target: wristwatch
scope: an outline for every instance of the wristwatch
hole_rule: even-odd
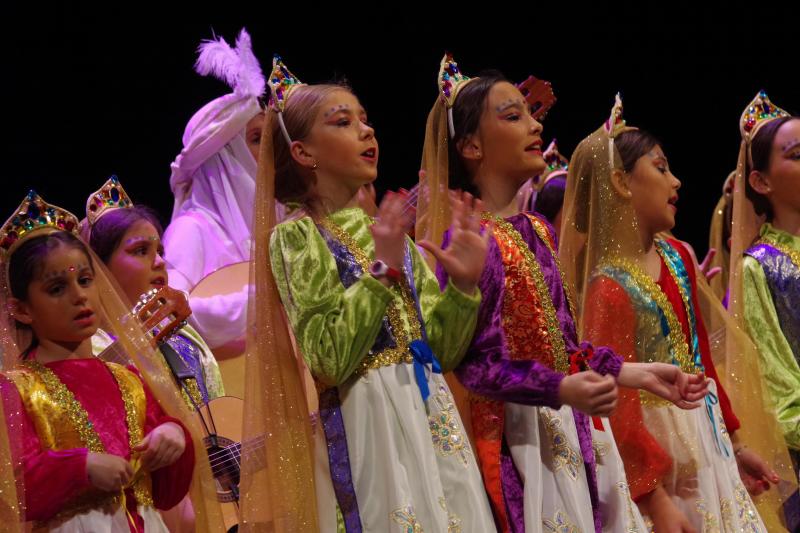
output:
[[[388,279],[392,283],[398,283],[401,279],[401,272],[389,266],[384,262],[380,260],[376,260],[370,265],[369,272],[372,276],[379,279],[384,278]]]

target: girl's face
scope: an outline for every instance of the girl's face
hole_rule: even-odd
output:
[[[766,172],[752,172],[749,177],[751,185],[759,192],[767,196],[774,207],[782,205],[793,211],[800,211],[800,119],[786,121],[777,131],[771,149],[769,166]]]
[[[94,283],[94,272],[87,256],[82,250],[64,245],[60,245],[50,251],[42,263],[41,270],[30,283],[26,301],[11,299],[14,317],[19,321],[30,326],[38,339],[59,343],[79,343],[92,336],[99,326],[99,319],[95,313],[99,308],[99,294]]]
[[[293,146],[293,156],[300,159],[300,163],[309,168],[316,166],[313,170],[319,183],[324,181],[346,187],[354,196],[359,188],[374,181],[377,177],[378,145],[373,129],[367,121],[366,112],[354,95],[346,90],[336,90],[326,97],[320,105],[309,134],[303,141],[294,141]]]
[[[476,134],[466,139],[460,149],[463,154],[477,161],[480,169],[487,175],[512,180],[516,189],[530,178],[541,173],[545,168],[545,162],[542,156],[542,125],[532,117],[528,103],[518,89],[510,82],[498,82],[491,88],[485,101],[485,105]]]
[[[249,150],[257,162],[259,159],[261,135],[265,117],[264,112],[260,112],[247,123],[245,130],[245,139]]]
[[[670,171],[667,159],[661,147],[657,145],[637,160],[634,167],[627,177],[627,184],[631,199],[640,227],[654,235],[659,232],[671,230],[675,224],[675,217],[677,210],[676,204],[681,183]]]
[[[168,284],[168,277],[163,256],[164,252],[160,237],[155,227],[146,220],[142,219],[130,226],[123,236],[119,244],[110,257],[107,266],[116,279],[131,302],[136,302],[141,295],[153,288],[160,289]]]

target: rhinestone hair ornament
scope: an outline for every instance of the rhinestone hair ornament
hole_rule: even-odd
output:
[[[111,176],[100,189],[91,194],[87,200],[86,205],[86,216],[89,224],[92,226],[103,216],[111,211],[122,208],[132,208],[133,204],[116,176]]]
[[[35,191],[31,190],[19,206],[5,223],[0,230],[0,258],[7,263],[8,259],[17,248],[31,236],[59,231],[73,232],[77,235],[79,223],[77,217],[71,213],[59,207],[46,203]]]
[[[610,168],[614,169],[614,139],[623,132],[636,128],[631,128],[627,127],[623,115],[623,105],[620,93],[615,94],[615,102],[613,106],[609,117],[604,124],[605,130],[609,138],[609,148],[608,152]]]
[[[775,119],[792,116],[789,113],[773,104],[764,90],[761,90],[744,110],[740,119],[740,131],[742,138],[747,143],[747,157],[750,163],[752,163],[752,158],[750,148],[753,139],[760,128],[765,124]]]
[[[459,91],[468,83],[478,78],[470,78],[462,74],[451,53],[446,53],[441,61],[438,79],[438,83],[441,96],[447,110],[448,127],[450,138],[454,138],[455,134],[452,109]]]
[[[286,103],[292,91],[296,88],[304,84],[295,76],[289,70],[285,65],[279,55],[275,55],[273,59],[273,67],[267,82],[270,89],[270,100],[269,105],[277,114],[279,125],[287,144],[291,145],[292,141],[286,128],[283,118]]]
[[[557,142],[554,137],[543,154],[543,157],[547,166],[542,175],[541,182],[542,186],[551,179],[561,175],[566,175],[568,172],[569,160],[558,151]]]

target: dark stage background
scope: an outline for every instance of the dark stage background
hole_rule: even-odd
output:
[[[676,234],[705,251],[709,219],[725,176],[734,168],[739,147],[738,117],[758,89],[765,88],[774,102],[792,112],[800,111],[796,12],[764,4],[694,2],[685,6],[650,4],[623,9],[617,4],[567,5],[566,1],[543,10],[533,1],[520,6],[490,1],[461,9],[458,18],[443,4],[330,5],[322,10],[309,3],[245,5],[227,0],[208,10],[183,5],[181,18],[164,14],[176,7],[167,2],[133,11],[119,5],[90,6],[77,3],[23,6],[24,12],[6,12],[2,23],[6,47],[4,71],[6,153],[0,215],[5,219],[31,186],[47,199],[82,215],[86,197],[115,172],[135,201],[156,208],[167,223],[172,209],[168,166],[179,152],[184,125],[197,108],[230,90],[218,81],[193,73],[196,45],[214,32],[232,42],[241,26],[247,27],[265,72],[277,51],[300,79],[311,83],[346,77],[367,109],[381,145],[378,190],[410,186],[416,181],[426,116],[437,94],[435,80],[442,51],[451,49],[464,72],[470,75],[495,67],[517,82],[531,74],[551,81],[559,101],[545,120],[544,141],[557,136],[562,153],[568,154],[607,117],[615,91],[622,91],[628,124],[648,129],[662,139],[674,173],[682,180]]]

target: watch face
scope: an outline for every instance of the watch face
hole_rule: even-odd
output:
[[[370,266],[370,273],[376,276],[382,276],[386,274],[388,270],[388,267],[383,261],[377,260]]]

